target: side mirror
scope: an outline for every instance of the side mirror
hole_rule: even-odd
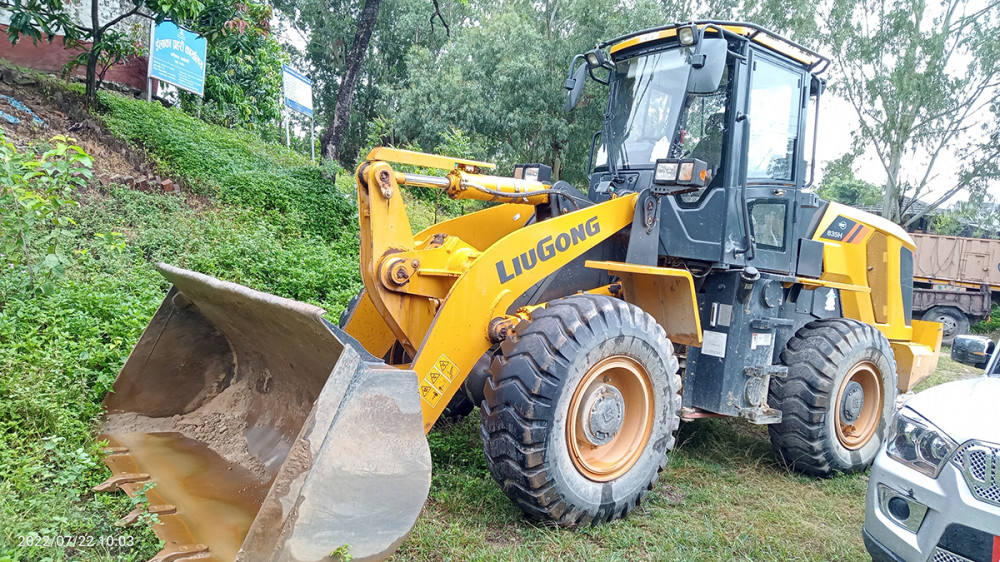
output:
[[[696,94],[709,94],[718,91],[725,68],[728,52],[728,41],[723,38],[704,38],[699,42],[692,59],[692,68],[688,80],[687,91]]]
[[[974,366],[978,368],[985,368],[995,348],[995,343],[990,339],[982,336],[960,335],[955,338],[951,350],[951,358],[956,361],[964,364]]]
[[[582,64],[573,72],[572,67],[582,55],[577,55],[571,63],[570,76],[565,83],[565,88],[568,90],[565,110],[570,111],[575,108],[578,103],[585,84],[588,66],[586,62]]]

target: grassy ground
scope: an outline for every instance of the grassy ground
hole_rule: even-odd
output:
[[[677,447],[648,501],[625,520],[575,532],[542,527],[527,522],[493,481],[480,451],[478,412],[454,424],[442,424],[430,435],[434,475],[429,501],[411,536],[396,555],[397,560],[539,559],[662,560],[803,560],[826,561],[869,560],[861,539],[867,476],[855,475],[818,479],[791,474],[773,458],[766,429],[733,419],[708,419],[682,424]],[[976,376],[982,372],[951,361],[945,348],[935,375],[917,387],[921,390],[947,381]]]

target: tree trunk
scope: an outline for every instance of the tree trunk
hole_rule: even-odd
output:
[[[97,46],[101,41],[103,33],[100,26],[99,9],[99,0],[91,0],[91,28],[93,31],[91,49],[88,55],[86,70],[86,90],[85,95],[88,103],[93,105],[97,98],[97,68],[99,52]]]
[[[85,93],[87,101],[92,104],[97,100],[97,73],[98,57],[99,53],[93,45],[87,59],[86,74],[86,91]],[[101,38],[97,37],[94,42],[95,45]]]
[[[355,92],[357,80],[376,22],[382,0],[366,0],[358,22],[355,36],[350,50],[347,55],[344,71],[339,88],[332,121],[321,139],[322,152],[325,157],[340,160],[340,147],[349,123],[351,106]]]
[[[882,209],[882,216],[896,223],[902,223],[902,218],[900,214],[901,205],[900,201],[902,197],[900,181],[902,151],[893,146],[890,150],[889,163],[889,167],[887,171],[887,179]]]

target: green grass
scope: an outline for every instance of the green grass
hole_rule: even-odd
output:
[[[983,375],[983,371],[974,367],[962,364],[952,360],[950,354],[951,350],[948,346],[941,350],[939,361],[935,372],[925,380],[920,383],[914,388],[914,392],[919,392],[942,383],[974,377]]]
[[[535,559],[668,560],[863,560],[865,553],[859,536],[864,513],[865,476],[855,475],[822,480],[793,475],[774,461],[765,429],[737,420],[702,420],[681,426],[679,445],[647,501],[623,521],[575,531],[548,528],[528,522],[494,482],[480,453],[477,412],[460,422],[436,429],[431,435],[434,475],[429,501],[414,530],[395,557],[400,560]]]
[[[254,210],[271,222],[330,241],[338,239],[344,230],[357,231],[357,224],[353,201],[353,182],[351,175],[336,167],[325,170],[308,159],[279,145],[264,142],[254,133],[238,129],[227,129],[203,122],[181,111],[111,93],[102,93],[100,99],[105,109],[102,118],[109,131],[117,137],[145,150],[163,173],[182,179],[185,186],[201,194],[211,195],[220,203]],[[339,182],[335,185],[329,178],[335,173]]]
[[[491,477],[481,451],[478,410],[460,422],[441,422],[429,436],[435,470],[429,500],[414,530],[394,558],[398,560],[533,560],[541,559],[658,560],[832,561],[869,560],[861,538],[867,477],[862,474],[820,479],[791,474],[772,454],[766,428],[735,419],[708,419],[682,424],[677,447],[648,500],[626,519],[605,526],[570,531],[539,526],[526,520]],[[981,371],[953,362],[944,349],[936,373],[918,386],[918,391],[943,382],[981,375]]]

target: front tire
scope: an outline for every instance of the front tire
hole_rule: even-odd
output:
[[[771,380],[769,405],[782,411],[782,422],[768,426],[772,443],[777,455],[796,470],[812,475],[826,477],[838,472],[848,473],[863,470],[871,464],[886,436],[888,422],[893,414],[897,390],[896,364],[888,340],[874,327],[852,319],[836,318],[810,322],[790,339],[781,357],[788,370],[787,378]]]
[[[625,516],[645,498],[666,462],[666,454],[674,445],[681,401],[677,359],[664,331],[648,313],[619,299],[582,294],[551,301],[546,308],[533,311],[529,321],[520,323],[494,358],[483,401],[481,430],[486,458],[492,474],[508,496],[530,517],[561,526],[573,527],[607,522]]]

